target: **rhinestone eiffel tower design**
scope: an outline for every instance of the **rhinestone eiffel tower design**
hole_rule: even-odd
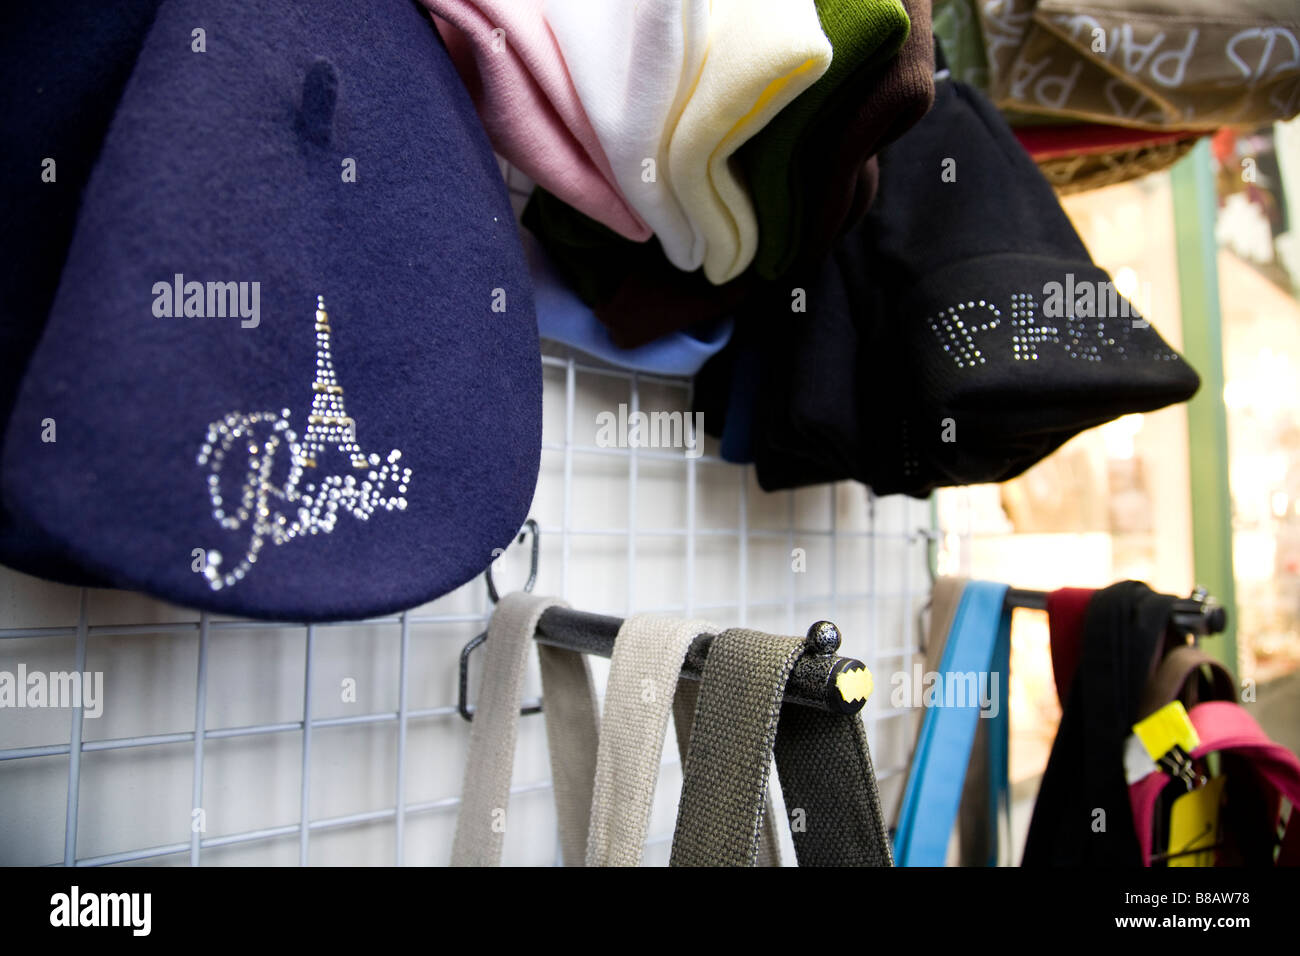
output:
[[[215,549],[207,549],[200,569],[213,591],[236,585],[251,571],[267,541],[277,546],[302,536],[334,532],[341,511],[365,522],[378,511],[406,510],[411,468],[399,466],[401,451],[394,448],[382,462],[378,454],[365,454],[357,443],[355,421],[347,414],[334,364],[329,319],[322,296],[318,296],[315,314],[316,365],[312,406],[302,441],[291,426],[288,407],[277,412],[230,413],[210,425],[195,462],[208,469],[207,482],[214,518],[224,529],[234,531],[251,524],[251,535],[244,554],[229,570],[222,570],[223,556]],[[317,474],[331,447],[345,456],[351,468],[347,474]],[[231,497],[223,480],[235,475],[240,483]],[[303,481],[309,470],[316,481]],[[394,484],[395,494],[386,490]]]
[[[333,366],[329,320],[322,297],[318,296],[315,318],[316,348],[316,377],[314,382],[312,411],[308,418],[308,429],[303,441],[303,467],[315,468],[319,457],[329,445],[333,445],[349,456],[353,468],[368,468],[368,462],[355,440],[355,422],[346,413],[342,388],[338,383]]]

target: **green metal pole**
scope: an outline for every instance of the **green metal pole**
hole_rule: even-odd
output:
[[[1195,580],[1228,609],[1228,628],[1224,634],[1203,640],[1203,647],[1237,672],[1236,610],[1226,411],[1223,400],[1224,383],[1222,330],[1217,265],[1217,248],[1214,234],[1217,203],[1208,141],[1204,139],[1171,171],[1184,354],[1203,379],[1201,389],[1188,405],[1189,455]]]

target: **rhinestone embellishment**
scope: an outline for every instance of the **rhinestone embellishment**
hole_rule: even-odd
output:
[[[1042,313],[1035,295],[1029,292],[1011,293],[1010,328],[1011,360],[1027,362],[1037,361],[1048,345],[1060,348],[1071,360],[1092,362],[1137,360],[1164,362],[1179,361],[1181,357],[1152,334],[1147,341],[1133,338],[1135,330],[1148,327],[1140,318],[1066,315],[1058,324]],[[942,349],[960,370],[987,364],[987,355],[1006,348],[1006,338],[983,339],[981,335],[999,328],[1003,313],[990,301],[980,298],[953,305],[926,320]]]
[[[1048,342],[1059,343],[1059,333],[1057,327],[1047,324],[1046,318],[1040,326],[1035,324],[1037,303],[1032,293],[1022,292],[1012,294],[1011,324],[1014,331],[1012,340],[1013,360],[1024,361],[1035,361],[1039,358],[1038,347]]]
[[[206,479],[214,520],[229,532],[247,528],[252,532],[244,554],[231,566],[223,569],[224,557],[216,550],[208,549],[203,574],[214,592],[237,584],[252,570],[267,542],[279,546],[302,536],[332,533],[342,512],[364,522],[379,511],[405,511],[412,470],[399,464],[402,452],[394,448],[382,461],[378,454],[364,454],[356,440],[356,425],[345,409],[343,391],[334,368],[329,320],[322,297],[318,296],[315,314],[316,364],[312,406],[302,439],[291,425],[291,409],[250,413],[231,412],[209,426],[195,463],[209,470]],[[348,463],[346,473],[318,475],[318,470],[332,448]],[[227,496],[228,483],[232,475],[239,482],[237,492]]]
[[[985,299],[967,301],[950,307],[929,320],[929,326],[938,338],[945,352],[949,353],[959,369],[987,363],[986,357],[976,343],[974,334],[996,328],[1001,323],[1001,312]],[[976,314],[983,309],[983,315]]]

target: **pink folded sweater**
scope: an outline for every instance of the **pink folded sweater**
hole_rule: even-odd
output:
[[[420,0],[432,14],[460,76],[465,83],[495,150],[537,183],[582,212],[628,238],[642,242],[651,236],[651,230],[629,205],[616,184],[612,169],[584,110],[557,43],[543,16],[544,0]]]

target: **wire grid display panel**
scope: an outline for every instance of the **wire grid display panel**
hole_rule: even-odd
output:
[[[104,673],[104,706],[98,717],[61,709],[0,709],[0,864],[328,865],[443,864],[449,860],[470,729],[455,710],[459,650],[491,616],[481,580],[423,607],[380,620],[308,627],[223,618],[173,607],[137,594],[70,589],[0,569],[0,671]],[[918,643],[917,615],[930,590],[922,529],[931,524],[928,504],[907,499],[875,499],[855,484],[767,495],[748,470],[721,461],[711,440],[696,458],[681,450],[600,446],[599,414],[690,410],[689,382],[630,374],[551,346],[545,356],[543,455],[533,515],[541,524],[541,558],[536,591],[564,596],[574,607],[619,615],[656,610],[799,635],[817,618],[833,619],[845,633],[842,652],[868,662],[880,688],[864,712],[887,813],[897,804],[916,727],[915,713],[889,708],[887,676],[907,670]],[[504,862],[523,865],[559,862],[543,718],[529,716],[520,722]],[[682,775],[671,745],[660,776],[645,862],[666,864]],[[527,548],[512,548],[496,563],[502,593],[527,579]],[[528,177],[499,160],[517,216],[532,190]],[[524,691],[532,702],[540,695],[536,663],[531,661]],[[608,662],[592,660],[597,689],[603,688]]]
[[[481,579],[429,605],[382,620],[308,627],[223,618],[176,608],[134,593],[78,590],[0,570],[0,670],[103,672],[103,711],[97,718],[66,708],[0,710],[0,864],[445,864],[449,859],[470,728],[455,710],[458,652],[485,625],[490,609]],[[745,625],[798,635],[819,617],[835,620],[844,632],[844,653],[864,658],[877,676],[877,692],[864,712],[887,809],[896,804],[915,723],[889,706],[888,675],[906,667],[916,646],[916,616],[929,588],[921,529],[930,519],[925,502],[874,498],[854,484],[767,495],[756,486],[752,470],[721,462],[711,441],[697,459],[680,450],[596,446],[601,411],[690,408],[687,383],[634,376],[554,353],[545,358],[545,445],[533,514],[542,525],[538,592],[562,595],[578,608],[620,615],[647,610],[701,616],[724,626]],[[507,864],[551,864],[558,854],[542,717],[521,719],[506,843]],[[666,863],[681,779],[677,755],[667,746],[645,862]],[[526,579],[528,547],[513,547],[497,562],[497,585],[504,592]],[[597,688],[603,688],[608,662],[592,659]],[[540,684],[532,662],[525,694],[535,700]]]

